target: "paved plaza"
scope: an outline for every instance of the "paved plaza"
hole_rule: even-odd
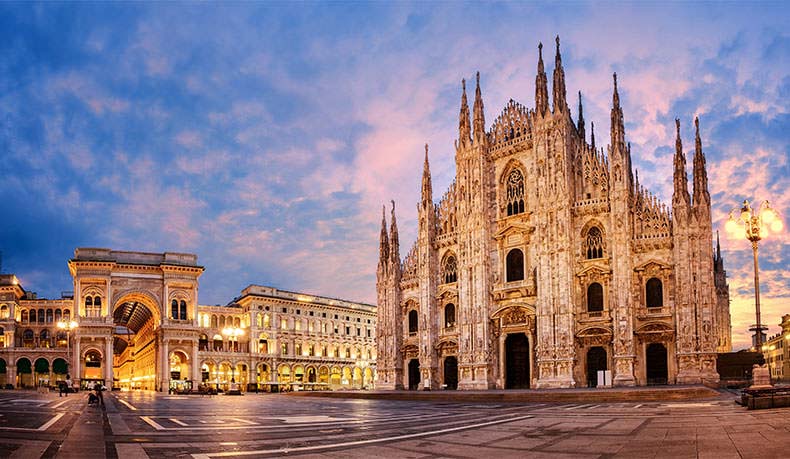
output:
[[[36,458],[41,457],[118,457],[124,459],[154,457],[210,458],[240,456],[244,457],[421,458],[447,457],[656,458],[781,458],[790,456],[790,409],[748,411],[734,403],[736,393],[722,392],[711,398],[687,401],[555,402],[503,403],[494,401],[380,400],[304,397],[268,394],[203,397],[141,392],[107,393],[105,410],[87,405],[87,394],[75,394],[62,398],[57,395],[18,391],[0,391],[0,457]]]

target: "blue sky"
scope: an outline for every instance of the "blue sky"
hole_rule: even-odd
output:
[[[488,125],[511,98],[533,107],[537,42],[546,42],[548,72],[553,68],[553,37],[560,34],[570,104],[575,115],[576,91],[584,92],[586,120],[596,122],[597,144],[607,143],[612,71],[617,71],[626,124],[640,181],[667,203],[671,201],[671,157],[674,147],[674,117],[681,118],[684,147],[693,151],[693,116],[699,116],[709,170],[715,227],[723,229],[727,213],[744,199],[770,199],[786,220],[790,213],[789,118],[790,82],[790,9],[781,3],[439,3],[77,3],[0,3],[0,204],[3,271],[17,273],[26,288],[52,298],[72,288],[66,264],[75,247],[88,246],[125,250],[194,252],[207,269],[201,280],[200,303],[225,304],[250,282],[374,303],[380,205],[393,199],[397,202],[403,254],[414,238],[424,142],[429,143],[436,199],[451,181],[461,79],[480,71]],[[760,243],[763,318],[775,333],[781,314],[790,313],[790,292],[788,229]],[[721,235],[732,295],[733,335],[737,346],[747,341],[743,328],[753,321],[751,257],[747,241]]]

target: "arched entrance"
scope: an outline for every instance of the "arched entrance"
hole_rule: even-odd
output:
[[[35,377],[36,385],[40,387],[43,386],[49,386],[50,382],[50,369],[49,362],[44,358],[39,358],[34,362]]]
[[[607,355],[606,351],[603,347],[598,346],[589,348],[587,354],[587,387],[597,387],[598,377],[597,379],[598,371],[607,371]]]
[[[89,349],[83,354],[82,361],[82,377],[80,381],[80,385],[82,389],[86,389],[91,382],[98,382],[106,386],[103,376],[103,368],[104,360],[101,353],[95,349]]]
[[[420,377],[419,364],[419,359],[411,359],[408,364],[408,386],[409,390],[418,390],[419,388]]]
[[[443,366],[444,382],[445,388],[449,390],[453,390],[457,389],[458,379],[458,375],[457,358],[454,356],[447,356],[444,360]]]
[[[158,317],[156,304],[148,304],[154,301],[143,295],[132,295],[118,302],[113,312],[113,320],[114,324],[112,350],[113,381],[106,381],[105,385],[118,385],[126,389],[136,388],[147,390],[157,390],[157,363],[163,367],[163,377],[170,379],[173,366],[178,374],[189,373],[185,355],[174,356],[174,354],[162,356],[157,352],[158,346],[154,330]],[[102,375],[89,376],[85,373],[84,378],[95,379],[103,379]]]
[[[4,389],[6,384],[8,384],[7,377],[7,370],[6,366],[7,366],[6,362],[4,359],[0,358],[0,388]]]
[[[668,383],[667,349],[662,343],[649,343],[646,349],[646,354],[645,358],[646,362],[646,369],[647,385],[664,385]]]
[[[341,384],[341,371],[339,367],[332,367],[331,370],[330,378],[330,382],[331,386],[333,389],[339,387]]]
[[[529,360],[529,341],[525,333],[512,333],[507,336],[505,340],[505,352],[506,358],[505,389],[522,389],[529,388],[530,373]]]
[[[28,387],[32,387],[33,383],[32,374],[32,365],[30,360],[24,357],[17,360],[16,364],[17,368],[17,386],[23,388]]]

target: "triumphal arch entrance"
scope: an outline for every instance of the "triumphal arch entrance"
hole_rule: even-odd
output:
[[[100,381],[106,386],[148,390],[168,390],[173,379],[189,385],[199,373],[198,344],[199,337],[197,313],[198,278],[205,269],[197,264],[197,256],[192,254],[129,252],[90,248],[78,248],[68,265],[74,282],[75,315],[80,325],[72,333],[74,346],[71,350],[72,378],[84,387],[92,381]]]

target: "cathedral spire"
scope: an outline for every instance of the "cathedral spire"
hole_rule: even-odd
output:
[[[591,122],[591,146],[594,151],[596,148],[595,141],[594,126],[594,122]]]
[[[622,108],[621,110],[619,95],[617,85],[617,76],[615,72],[613,75],[614,84],[613,99],[613,105],[611,111],[611,134],[612,150],[618,152],[622,155],[626,153],[624,126]]]
[[[716,258],[717,260],[721,260],[721,251],[719,235],[719,231],[717,229],[716,236]]]
[[[585,125],[585,121],[583,116],[583,112],[582,97],[581,90],[578,94],[579,98],[578,111],[579,111],[577,125],[577,129],[582,140],[586,140]]]
[[[680,135],[680,120],[676,118],[676,151],[674,157],[674,166],[673,181],[674,185],[673,196],[673,207],[677,208],[681,206],[688,207],[690,203],[690,199],[688,189],[688,182],[686,172],[686,159],[682,147],[682,143]]]
[[[390,244],[390,261],[396,270],[400,265],[399,244],[398,232],[395,213],[395,203],[393,199],[392,202],[391,222],[390,231],[390,238],[389,236]]]
[[[547,77],[545,73],[542,55],[542,43],[539,43],[539,52],[538,69],[536,79],[536,85],[535,108],[537,113],[544,116],[548,111],[548,100]]]
[[[429,167],[428,152],[428,145],[426,142],[425,146],[425,150],[424,167],[422,181],[422,188],[421,199],[424,207],[426,207],[426,204],[432,204],[432,191],[431,176]]]
[[[565,80],[564,70],[562,64],[560,50],[560,40],[558,34],[556,37],[556,45],[555,66],[553,76],[553,106],[554,112],[567,112],[567,108]]]
[[[459,116],[459,137],[458,146],[460,147],[467,144],[471,138],[470,115],[467,99],[465,83],[465,79],[462,79],[462,94],[460,111]]]
[[[379,265],[387,264],[389,256],[389,241],[387,233],[387,227],[385,215],[385,206],[382,206],[382,217],[380,239],[380,256]]]
[[[474,139],[476,143],[483,143],[485,139],[485,124],[483,103],[480,85],[480,74],[478,71],[476,77],[476,86],[473,117],[474,129]]]
[[[695,154],[693,164],[693,198],[695,206],[702,204],[710,206],[710,198],[707,181],[706,162],[705,156],[702,150],[702,145],[699,130],[699,120],[697,116],[695,119]]]

